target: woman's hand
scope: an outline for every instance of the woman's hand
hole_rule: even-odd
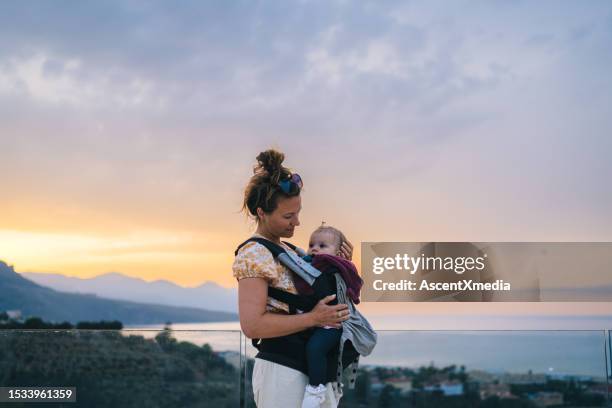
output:
[[[336,328],[341,328],[341,322],[349,319],[350,313],[346,304],[330,305],[326,304],[333,300],[337,295],[330,295],[320,300],[310,313],[312,317],[315,326],[323,327],[324,326],[330,326]]]
[[[343,241],[339,252],[339,256],[344,258],[348,260],[352,260],[353,249],[353,245],[347,240]]]

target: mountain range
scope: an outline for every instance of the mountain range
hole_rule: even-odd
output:
[[[110,299],[159,304],[163,305],[191,307],[236,313],[237,309],[237,290],[223,287],[213,282],[207,282],[195,287],[183,287],[166,280],[159,280],[148,282],[142,279],[131,277],[115,272],[108,273],[91,278],[79,278],[50,273],[42,273],[24,272],[20,274],[30,280],[41,285],[63,292],[86,294],[91,294]]]
[[[233,321],[237,320],[237,314],[227,312],[206,310],[201,308],[172,306],[151,302],[141,303],[132,301],[109,299],[100,297],[95,294],[83,294],[62,292],[36,283],[16,272],[12,266],[0,260],[0,310],[20,310],[24,318],[35,316],[51,322],[60,322],[67,321],[73,323],[82,321],[118,320],[127,325],[144,324],[159,324],[169,322],[177,323],[198,322]]]

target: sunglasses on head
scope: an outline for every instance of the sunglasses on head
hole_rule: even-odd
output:
[[[278,184],[281,190],[286,194],[290,194],[292,185],[296,185],[300,190],[303,186],[303,183],[301,178],[297,173],[293,173],[290,178],[285,180],[280,181]]]

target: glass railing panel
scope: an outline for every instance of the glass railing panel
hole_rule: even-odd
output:
[[[252,344],[252,340],[243,335],[244,365],[243,364],[244,380],[245,378],[243,392],[244,397],[243,399],[245,408],[256,408],[255,402],[253,398],[252,381],[252,375],[255,356],[257,354],[257,350]]]
[[[346,383],[340,407],[389,406],[410,406],[419,407],[442,406],[466,407],[519,406],[608,406],[611,370],[610,331],[379,331],[379,344],[370,356],[361,358],[355,389],[349,389]],[[119,331],[79,330],[0,330],[0,387],[77,386],[77,403],[68,406],[105,407],[254,407],[251,379],[255,350],[248,338],[238,331],[166,330],[129,330]],[[36,406],[29,403],[11,403],[11,407]],[[43,406],[60,406],[47,403]]]
[[[604,353],[606,361],[606,388],[608,400],[608,406],[612,406],[612,329],[606,331],[606,339],[604,347]]]
[[[602,331],[379,331],[379,344],[371,355],[361,359],[356,385],[351,391],[345,383],[345,394],[340,407],[379,406],[410,406],[419,407],[442,406],[464,407],[479,406],[564,406],[583,407],[606,406],[608,385],[603,345],[606,333]]]
[[[60,406],[99,407],[240,407],[240,331],[123,330],[119,331],[95,330],[0,330],[0,387],[76,387],[77,402]],[[15,402],[7,405],[13,407],[32,407],[32,403]],[[42,406],[54,406],[51,402]]]

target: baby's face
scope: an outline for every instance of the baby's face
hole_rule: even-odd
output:
[[[332,233],[324,231],[320,231],[312,234],[310,238],[308,252],[309,255],[324,254],[333,255],[337,255],[339,251],[337,237]]]

